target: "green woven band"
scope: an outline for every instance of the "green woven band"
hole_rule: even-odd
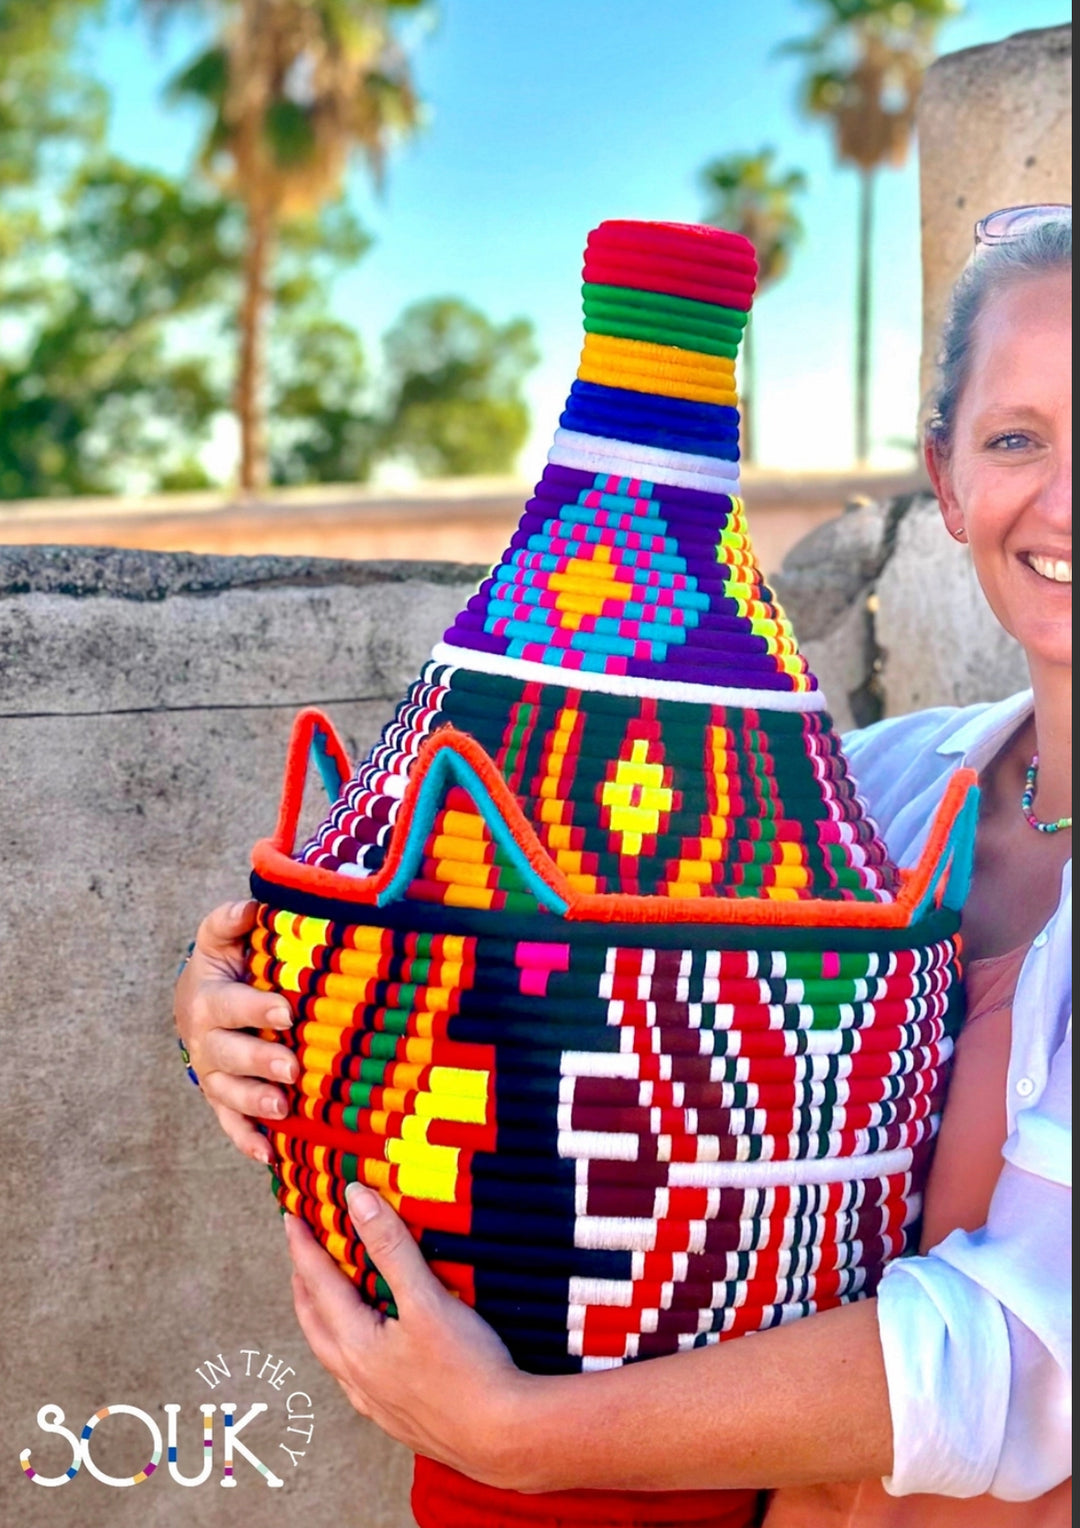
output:
[[[713,327],[720,325],[740,331],[745,329],[748,316],[745,312],[706,302],[665,294],[592,283],[584,283],[582,289],[586,312],[594,301],[623,308],[632,307],[654,316],[665,314],[678,319],[696,328],[703,325]]]
[[[622,322],[600,315],[594,317],[586,314],[583,326],[586,332],[679,347],[689,350],[735,359],[738,352],[738,342],[719,341],[703,336],[700,332],[645,323],[632,323]]]

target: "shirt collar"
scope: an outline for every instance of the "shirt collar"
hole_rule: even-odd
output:
[[[1033,711],[1033,691],[1027,689],[978,711],[974,717],[937,746],[937,754],[947,756],[962,756],[962,763],[980,772],[1000,750]]]

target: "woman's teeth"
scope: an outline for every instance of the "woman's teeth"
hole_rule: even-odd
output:
[[[1070,561],[1045,557],[1034,554],[1029,554],[1026,560],[1031,568],[1042,577],[1057,583],[1072,584],[1072,565]]]

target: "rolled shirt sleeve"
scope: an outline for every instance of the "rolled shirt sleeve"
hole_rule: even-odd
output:
[[[1071,1019],[1038,1103],[1020,1112],[1005,1151],[1006,1159],[985,1226],[976,1232],[954,1231],[927,1255],[898,1261],[888,1267],[878,1291],[878,1317],[894,1428],[894,1469],[884,1486],[894,1495],[924,1492],[961,1498],[987,1493],[1006,1500],[1031,1500],[1071,1476]]]
[[[925,1256],[900,1259],[887,1267],[878,1291],[878,1318],[895,1436],[893,1470],[884,1485],[894,1495],[923,1493],[966,1498],[988,1493],[1005,1500],[1033,1500],[1071,1476],[1071,861],[1063,875],[1059,907],[1026,959],[1015,996],[1007,1100],[1008,1130],[1003,1167],[985,1226],[973,1233],[955,1231]],[[882,722],[845,739],[847,755],[859,786],[898,864],[915,863],[950,774],[961,764],[981,771],[1033,709],[1030,690],[991,705],[935,709]]]

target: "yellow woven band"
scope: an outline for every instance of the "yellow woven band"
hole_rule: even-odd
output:
[[[658,365],[689,371],[705,373],[717,379],[723,378],[734,379],[735,365],[733,360],[675,346],[625,339],[590,333],[585,336],[582,357],[592,362],[624,363],[636,367]]]
[[[579,368],[577,375],[580,380],[622,389],[726,406],[737,406],[738,396],[734,388],[722,388],[704,381],[692,381],[650,373],[633,372],[627,369],[616,369],[609,365],[603,367],[584,363]]]

